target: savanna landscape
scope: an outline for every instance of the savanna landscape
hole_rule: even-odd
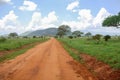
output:
[[[82,3],[82,1],[78,0],[72,1],[73,0],[65,1],[59,1],[57,2],[53,0],[51,2],[47,1],[50,4],[46,4],[46,2],[41,3],[37,0],[35,2],[31,0],[23,0],[23,5],[22,3],[20,7],[18,3],[11,0],[1,0],[0,3],[1,16],[0,17],[0,80],[120,80],[120,14],[118,6],[118,2],[113,2],[110,0],[110,3],[117,4],[113,6],[116,6],[115,10],[113,11],[112,7],[107,4],[105,5],[106,1],[101,0],[101,1],[98,0],[94,2],[100,5],[94,4],[102,9],[96,15],[96,17],[93,15],[96,9],[90,7],[93,6],[90,2],[88,5],[83,5],[86,1]],[[63,12],[61,17],[56,15],[55,11],[50,12],[47,16],[43,17],[42,13],[39,12],[43,10],[44,14],[46,14],[45,10],[46,11],[50,9],[54,9],[59,12]],[[2,16],[9,10],[11,10],[8,15]],[[55,6],[59,6],[60,4],[64,6],[59,8]],[[88,9],[81,9],[80,6],[85,8],[89,7]],[[79,16],[76,19],[75,17],[77,12]],[[26,21],[30,19],[30,16],[32,20],[29,22]],[[108,13],[107,9],[112,12],[113,13]],[[1,9],[6,6],[6,10]],[[62,7],[66,8],[66,12]],[[105,8],[101,7],[103,4]],[[67,12],[71,10],[71,13]],[[19,19],[19,13],[21,17]],[[67,21],[67,19],[70,20],[72,21]],[[18,21],[18,19],[23,21]],[[46,9],[45,4],[47,7]],[[81,6],[80,3],[81,2]]]

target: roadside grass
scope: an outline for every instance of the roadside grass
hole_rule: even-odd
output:
[[[0,57],[0,62],[1,62],[15,58],[16,56],[20,55],[26,52],[29,49],[36,45],[35,44],[36,42],[42,43],[42,42],[44,42],[49,39],[35,38],[33,39],[33,38],[29,39],[26,40],[26,39],[12,39],[12,40],[10,40],[10,42],[12,42],[15,41],[15,43],[9,45],[13,46],[11,49],[10,46],[8,47],[9,44],[6,43],[5,41],[4,45],[6,45],[9,50],[16,49],[16,48],[19,48],[25,45],[28,45],[32,43],[32,45],[25,47],[26,48],[20,49],[20,50],[17,50],[11,53],[6,54]],[[19,47],[14,47],[14,45],[13,44],[16,44],[17,46],[19,45]],[[5,46],[2,46],[3,49],[2,50],[6,50],[6,49],[4,49]],[[22,45],[19,45],[20,42]],[[17,41],[17,40],[19,40]],[[25,40],[25,41],[24,40]],[[8,41],[9,42],[9,41]],[[27,42],[28,41],[28,42]]]
[[[9,50],[7,51],[11,50],[22,47],[22,46],[36,42],[39,42],[45,39],[39,38],[14,38],[12,39],[7,39],[6,41],[2,42],[0,42],[0,51]]]
[[[14,53],[6,54],[5,55],[0,57],[0,62],[4,62],[2,61],[13,59],[17,56],[24,53],[25,52],[32,47],[27,47],[29,48],[22,49],[18,51],[12,52]]]
[[[74,39],[62,38],[64,39],[59,39],[59,41],[61,41],[64,45],[68,47],[67,49],[69,48],[70,51],[70,48],[76,49],[79,53],[79,54],[82,53],[88,54],[94,57],[99,60],[104,62],[109,65],[114,69],[120,69],[120,40],[118,40],[112,39],[107,42],[106,42],[103,40],[101,40],[99,44],[95,43],[97,42],[93,40],[88,40],[85,38],[78,38]]]
[[[71,47],[66,46],[68,45],[62,44],[65,49],[65,51],[66,49],[68,53],[69,51],[70,56],[74,57],[72,58],[78,61],[82,61],[81,60],[80,56],[74,53],[70,48]]]

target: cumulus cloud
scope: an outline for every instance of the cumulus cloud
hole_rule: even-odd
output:
[[[49,13],[48,16],[43,18],[42,21],[43,24],[47,24],[51,23],[56,22],[58,17],[55,15],[55,11],[53,11]]]
[[[26,31],[31,30],[43,29],[51,27],[56,27],[55,24],[58,20],[58,18],[55,13],[55,11],[53,11],[49,13],[46,17],[42,17],[40,12],[34,12],[32,16],[32,19],[28,25],[28,28],[27,26]]]
[[[30,21],[27,28],[25,29],[28,30],[35,30],[40,27],[42,18],[41,15],[41,13],[39,12],[34,12],[32,16],[32,20]]]
[[[57,17],[55,11],[50,11],[52,12],[48,13],[48,15],[44,17],[40,12],[35,12],[33,13],[31,18],[32,18],[26,25],[28,27],[24,27],[25,25],[23,25],[19,22],[18,17],[13,10],[10,11],[8,11],[10,12],[1,19],[0,20],[0,33],[5,33],[16,32],[21,33],[27,31],[35,30],[39,29],[43,29],[53,27],[58,27],[55,25],[58,20],[58,15]]]
[[[73,12],[76,12],[75,8],[79,6],[79,1],[75,1],[69,4],[68,5],[66,9]]]
[[[94,18],[93,23],[94,26],[101,26],[101,25],[103,21],[106,17],[110,16],[110,14],[105,8],[101,8],[96,17]]]
[[[79,10],[78,14],[79,16],[78,15],[78,20],[76,21],[63,21],[62,24],[65,24],[70,26],[72,30],[72,31],[77,30],[81,30],[85,29],[90,26],[92,21],[93,17],[90,10],[88,9],[81,9],[83,10]]]
[[[105,8],[101,8],[95,17],[92,16],[91,11],[92,10],[87,9],[83,9],[79,10],[78,15],[80,15],[76,18],[79,20],[73,21],[63,21],[62,24],[65,24],[70,26],[72,30],[72,31],[79,30],[86,32],[92,32],[94,34],[98,33],[101,34],[109,34],[113,35],[117,34],[120,35],[120,30],[112,27],[111,28],[109,27],[110,28],[106,27],[102,27],[102,23],[104,19],[110,15],[112,14],[108,12]]]
[[[18,17],[18,16],[15,15],[13,10],[11,11],[5,16],[1,19],[0,20],[0,26],[1,24],[0,28],[4,28],[8,25],[11,24],[15,24]]]
[[[9,11],[9,13],[3,17],[2,19],[0,19],[0,32],[3,31],[8,33],[12,31],[18,31],[18,30],[21,30],[21,27],[19,27],[20,25],[17,19],[18,17],[17,15],[16,16],[13,10]],[[19,28],[18,27],[19,27]]]
[[[78,20],[79,19],[83,21],[91,21],[93,17],[92,18],[91,10],[87,9],[83,9],[81,10],[80,10],[78,14],[79,14]]]
[[[20,10],[25,11],[23,10],[32,11],[36,10],[37,6],[37,4],[35,4],[35,3],[31,1],[25,0],[22,6],[19,7]]]

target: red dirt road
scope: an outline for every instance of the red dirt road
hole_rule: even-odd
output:
[[[48,41],[38,45],[33,48],[29,50],[25,53],[19,56],[14,59],[10,60],[0,64],[0,80],[97,80],[85,67],[73,60],[71,56],[67,53],[58,41],[53,38]]]

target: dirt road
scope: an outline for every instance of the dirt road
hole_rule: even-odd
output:
[[[69,55],[60,44],[58,41],[53,38],[48,41],[38,45],[33,48],[29,50],[25,53],[17,57],[16,58],[9,61],[7,61],[4,63],[0,64],[0,80],[97,80],[92,75],[84,66],[80,65],[81,67],[74,67],[78,65],[77,64]],[[78,70],[80,71],[78,72],[77,70]],[[76,68],[80,68],[78,69]]]

